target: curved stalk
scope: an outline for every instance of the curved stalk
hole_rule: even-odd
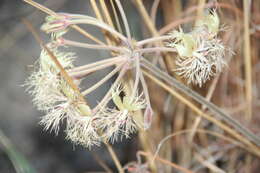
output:
[[[31,0],[22,0],[25,2],[31,5],[45,13],[52,16],[58,16],[58,14],[51,10],[36,2]],[[88,38],[99,44],[104,45],[104,43],[92,35],[90,34],[89,33],[78,26],[76,25],[71,25],[70,27],[74,29],[80,33],[87,38]]]
[[[166,36],[162,36],[154,37],[142,40],[137,42],[137,46],[142,46],[146,44],[148,44],[154,42],[166,40],[172,39],[174,37],[171,35],[164,35]]]
[[[73,69],[68,70],[69,73],[74,72],[78,72],[89,69],[90,68],[92,68],[100,65],[104,65],[110,63],[112,64],[113,63],[115,64],[125,61],[125,58],[121,56],[116,56],[118,57],[109,58],[102,60],[89,64],[84,65],[72,68]]]
[[[137,50],[135,52],[143,54],[144,53],[160,52],[176,52],[178,51],[174,48],[160,47],[154,47],[152,48],[145,48]]]
[[[69,25],[80,24],[87,24],[99,27],[102,29],[103,29],[109,32],[113,35],[116,36],[126,43],[127,43],[127,38],[125,36],[118,32],[117,31],[106,24],[99,21],[94,18],[92,20],[92,18],[90,19],[85,19],[73,20],[68,22]]]
[[[131,39],[131,35],[129,25],[127,20],[126,15],[122,6],[119,0],[114,1],[116,2],[118,8],[122,18],[126,32],[127,37],[130,42]]]

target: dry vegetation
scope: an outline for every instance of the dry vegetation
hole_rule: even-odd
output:
[[[112,57],[118,58],[109,65],[103,63],[106,67],[114,65],[115,67],[108,78],[118,74],[110,93],[108,92],[117,108],[113,109],[96,110],[100,107],[90,108],[87,104],[87,94],[96,88],[95,87],[85,91],[78,88],[78,80],[97,70],[89,66],[79,73],[74,69],[59,62],[58,53],[53,52],[49,45],[44,44],[29,23],[25,22],[40,44],[52,63],[51,72],[55,71],[56,75],[60,75],[65,83],[62,90],[63,94],[71,99],[73,103],[73,108],[69,107],[58,117],[49,106],[53,106],[55,100],[50,104],[41,103],[47,98],[35,98],[36,105],[40,109],[46,111],[47,117],[40,122],[47,128],[59,132],[59,122],[58,118],[67,119],[67,138],[77,144],[89,146],[105,142],[119,172],[183,172],[187,173],[196,172],[246,172],[257,173],[260,169],[259,159],[260,155],[259,141],[260,103],[260,83],[258,75],[260,75],[259,47],[260,25],[260,1],[233,0],[227,1],[183,0],[132,0],[131,2],[139,13],[139,23],[143,30],[144,40],[140,41],[136,38],[132,38],[127,21],[124,11],[125,6],[121,4],[119,0],[90,0],[95,16],[91,19],[77,16],[61,27],[58,22],[54,27],[52,22],[61,18],[71,17],[70,14],[61,15],[30,0],[24,1],[53,17],[42,28],[45,32],[57,34],[52,38],[55,43],[101,50],[105,49],[110,51]],[[211,37],[222,40],[226,53],[213,52],[227,63],[225,68],[214,66],[206,80],[198,81],[195,77],[189,84],[184,76],[176,73],[178,57],[183,55],[176,46],[180,42],[175,42],[172,48],[166,45],[179,38],[168,34],[182,26],[185,32],[192,31],[193,25],[205,16],[205,9],[215,10],[220,19],[219,31]],[[140,144],[136,162],[121,165],[110,144],[122,135],[128,136],[137,129]],[[73,42],[62,37],[68,26],[93,41],[87,44]],[[82,23],[96,26],[103,35],[104,40],[100,40],[77,25]],[[75,104],[81,115],[92,117],[93,129],[86,129],[85,124],[88,120],[73,119]],[[35,97],[48,97],[37,90],[32,93]],[[107,172],[111,170],[102,161],[102,155],[98,160]],[[143,95],[138,95],[138,87],[142,88]],[[105,97],[105,101],[101,103],[105,105],[110,100]],[[132,63],[126,67],[124,60],[128,61]],[[93,111],[101,113],[92,116]],[[76,99],[70,95],[77,95]],[[190,56],[185,52],[185,57]],[[135,96],[134,100],[129,96]],[[194,35],[202,34],[198,32]],[[188,45],[192,43],[188,40]],[[218,45],[214,41],[214,46]],[[206,54],[211,54],[210,50]]]

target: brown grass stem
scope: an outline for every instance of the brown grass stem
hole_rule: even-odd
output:
[[[248,0],[243,0],[244,12],[244,55],[245,81],[246,99],[247,104],[246,115],[247,120],[250,120],[252,117],[252,77],[252,69],[251,60],[251,56],[250,49],[251,51],[250,40],[249,26],[250,10],[250,4]]]
[[[244,141],[248,144],[252,144],[248,141],[249,140],[253,142],[258,146],[260,146],[260,141],[259,137],[255,135],[249,130],[243,126],[237,121],[230,116],[225,113],[215,105],[213,103],[209,102],[203,97],[195,92],[191,89],[187,87],[186,86],[167,74],[168,73],[163,72],[158,68],[146,60],[142,58],[142,65],[148,70],[155,76],[162,80],[163,80],[183,93],[184,93],[195,100],[199,103],[203,105],[206,105],[214,114],[217,118],[219,118],[229,125],[236,129],[239,132],[244,135],[248,140],[246,140]],[[230,128],[227,127],[228,129],[240,136],[239,134],[234,131]],[[219,121],[213,118],[213,119],[219,123],[224,124]],[[187,99],[183,99],[189,102],[190,105],[190,103]],[[182,96],[178,94],[178,95],[182,97]],[[147,74],[147,72],[144,73]],[[201,112],[200,109],[199,112]]]
[[[238,133],[229,127],[224,124],[220,121],[207,114],[202,111],[197,107],[190,101],[185,98],[180,94],[177,92],[172,88],[165,84],[161,81],[156,78],[147,72],[145,71],[142,72],[150,79],[163,88],[178,99],[182,101],[183,103],[189,107],[196,113],[209,121],[210,121],[224,130],[232,136],[243,143],[248,146],[247,150],[256,155],[259,157],[260,157],[260,148],[254,145],[249,141]]]
[[[119,173],[124,173],[123,167],[122,166],[119,160],[119,159],[116,154],[111,145],[107,143],[105,143],[106,146],[109,152],[109,153],[111,156],[116,166]]]
[[[164,164],[168,165],[182,172],[187,173],[195,173],[191,171],[186,168],[180,166],[176,164],[164,159],[160,157],[156,156],[155,159],[163,163]],[[148,157],[148,158],[152,158],[154,156],[150,153],[145,152],[141,151],[137,151],[139,152],[136,154],[141,155]]]

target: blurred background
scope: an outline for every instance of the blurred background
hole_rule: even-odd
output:
[[[0,173],[15,173],[15,166],[29,173],[73,173],[98,172],[103,170],[100,166],[100,157],[115,172],[117,172],[105,146],[95,147],[90,151],[79,146],[75,146],[70,142],[65,140],[65,134],[61,133],[57,136],[53,133],[45,132],[38,123],[43,113],[37,110],[33,105],[31,96],[25,91],[24,82],[33,70],[32,66],[39,56],[41,49],[29,31],[21,21],[24,17],[37,29],[45,43],[49,39],[48,35],[40,31],[40,26],[44,22],[45,14],[25,3],[21,0],[0,0],[0,7],[0,147]],[[218,0],[222,5],[218,10],[225,32],[221,32],[220,36],[225,44],[236,53],[226,57],[229,67],[213,80],[208,81],[202,88],[190,85],[189,87],[204,96],[210,95],[211,101],[256,134],[260,133],[260,79],[260,44],[259,40],[260,36],[260,1],[249,1],[249,7],[250,19],[249,24],[251,45],[250,49],[251,57],[252,116],[248,118],[245,112],[248,107],[246,101],[248,84],[246,78],[245,56],[243,14],[243,0]],[[260,163],[259,158],[238,147],[222,139],[206,135],[196,135],[191,143],[185,135],[177,137],[165,143],[160,154],[161,157],[174,162],[184,167],[192,169],[194,172],[211,173],[214,169],[219,171],[224,170],[234,173],[239,172],[258,173],[260,169]],[[139,149],[148,148],[154,152],[161,139],[170,134],[193,127],[194,122],[202,122],[197,127],[227,135],[223,130],[212,123],[200,118],[197,114],[179,100],[171,96],[152,82],[148,81],[150,91],[157,91],[150,94],[156,115],[151,128],[144,136],[135,134],[130,138],[112,145],[121,161],[122,165],[136,160],[136,153]],[[155,24],[160,31],[166,33],[174,28],[178,28],[180,23],[185,30],[190,30],[192,23],[189,17],[195,17],[197,8],[201,4],[213,6],[214,0],[142,0],[152,17],[157,17]],[[95,16],[89,0],[34,0],[57,12],[63,12],[84,14]],[[141,39],[151,35],[149,31],[138,12],[138,7],[133,4],[134,0],[121,0],[128,18],[133,36],[137,39]],[[102,59],[110,56],[108,52],[83,49],[70,48],[70,50],[77,53],[76,65],[94,62],[97,58]],[[110,81],[88,97],[89,104],[95,104],[105,93],[112,81]],[[99,80],[108,71],[102,71],[89,76],[83,85],[87,87]],[[88,27],[88,32],[103,40],[102,33],[92,27]],[[171,168],[162,164],[157,167],[162,172],[174,172]],[[78,33],[71,31],[70,37],[80,40],[82,39]],[[157,15],[153,16],[152,12],[158,7]],[[205,111],[201,105],[196,104],[200,109]],[[170,61],[174,64],[174,58]],[[168,27],[163,27],[166,23]]]
[[[19,158],[19,154],[26,158],[28,162],[35,171],[41,173],[53,172],[58,173],[77,173],[89,171],[100,171],[102,170],[95,159],[95,155],[102,155],[102,159],[113,168],[112,162],[106,149],[102,147],[93,148],[91,152],[81,147],[75,146],[64,139],[64,134],[60,133],[57,137],[54,133],[44,132],[42,127],[38,123],[43,114],[34,107],[29,94],[25,92],[25,88],[22,86],[32,70],[32,66],[39,56],[41,49],[35,40],[32,35],[21,21],[22,18],[27,18],[38,31],[41,35],[43,40],[48,41],[48,36],[40,31],[40,27],[44,20],[46,15],[20,0],[0,0],[0,7],[0,79],[0,132],[1,141],[7,141],[3,135],[7,137],[13,148],[17,154],[11,154],[15,160]],[[76,1],[58,0],[39,0],[38,2],[45,5],[55,11],[59,12],[80,13],[94,16],[88,1],[80,0]],[[135,158],[135,150],[136,145],[131,145],[136,142],[134,137],[130,140],[124,140],[119,144],[115,144],[115,150],[124,164],[125,163]],[[101,59],[110,55],[107,53],[84,49],[74,49],[79,59],[74,63],[79,64],[91,62],[98,58]],[[8,151],[0,144],[0,173],[11,173],[15,171],[8,156]],[[103,90],[108,86],[104,86],[95,94],[90,96],[91,103],[96,103],[98,98],[102,96],[105,91]],[[90,76],[88,80],[94,82],[101,77],[103,72]],[[99,37],[96,29],[91,28],[87,30],[98,37]],[[72,32],[71,37],[79,36]]]

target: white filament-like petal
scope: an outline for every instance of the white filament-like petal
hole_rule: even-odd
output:
[[[179,35],[177,30],[175,32],[176,41],[167,45],[169,46],[178,48],[182,47],[182,49],[177,49],[178,55],[176,61],[177,68],[176,70],[177,74],[186,79],[190,83],[196,84],[201,87],[205,82],[222,71],[223,67],[225,67],[226,63],[224,58],[226,50],[224,46],[220,40],[215,37],[212,37],[212,33],[208,29],[203,26],[199,27],[190,33],[185,34],[181,30]]]

